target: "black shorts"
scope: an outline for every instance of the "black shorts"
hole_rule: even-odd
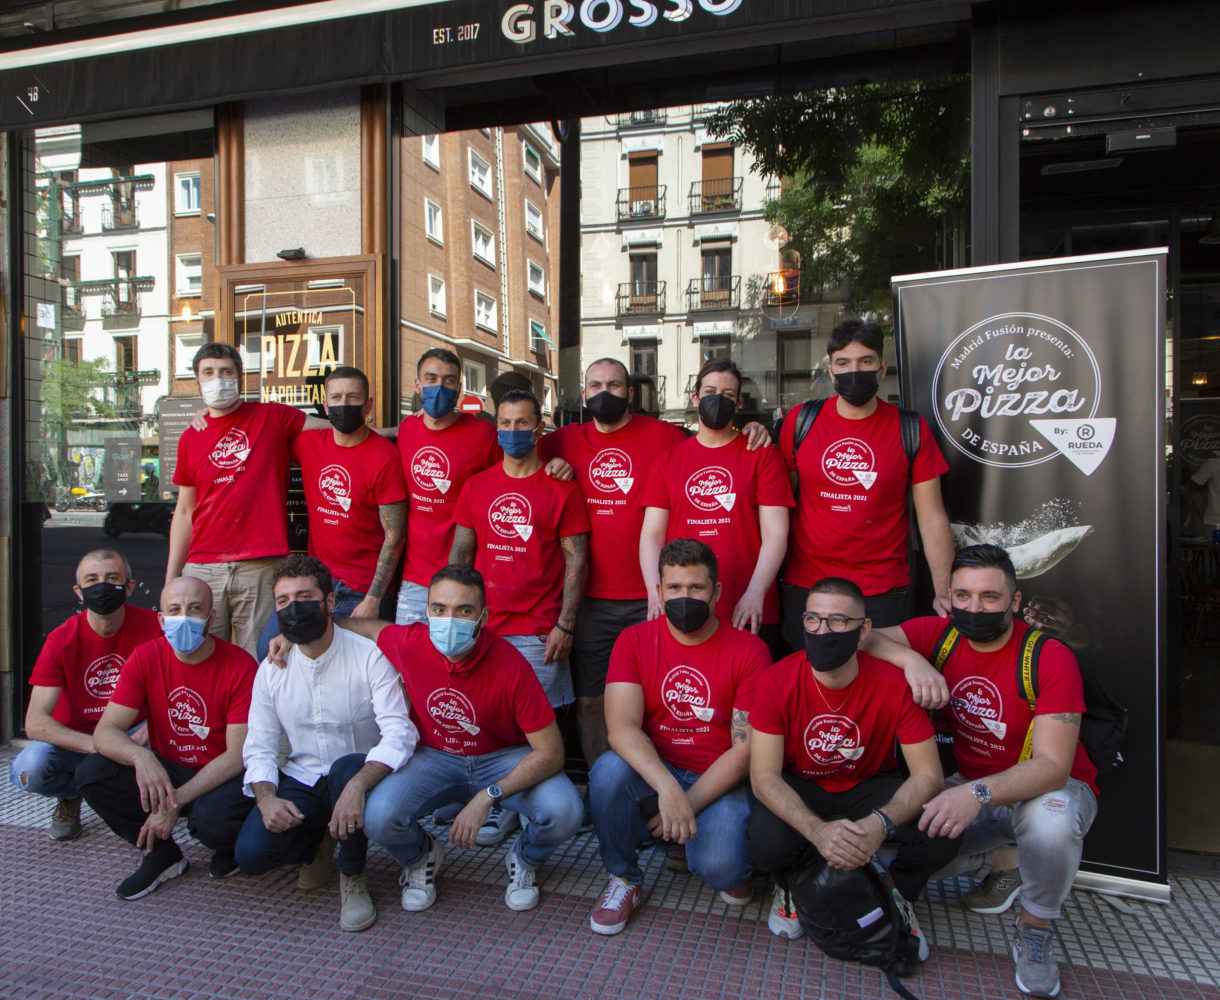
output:
[[[617,600],[586,597],[582,601],[578,613],[570,658],[576,697],[597,697],[604,693],[609,660],[612,648],[620,633],[626,628],[646,620],[648,603],[646,599],[634,600]]]

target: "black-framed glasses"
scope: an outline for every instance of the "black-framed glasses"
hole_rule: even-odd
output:
[[[853,623],[862,623],[866,617],[852,617],[840,614],[824,616],[814,612],[803,612],[802,618],[805,630],[812,633],[819,632],[822,621],[825,621],[830,632],[839,633],[847,632],[854,627]]]

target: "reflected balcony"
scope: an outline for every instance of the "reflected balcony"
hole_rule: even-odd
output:
[[[706,275],[702,277],[691,279],[686,290],[688,311],[717,310],[736,309],[740,307],[741,275]]]
[[[139,229],[138,213],[134,202],[128,203],[116,202],[103,208],[102,219],[102,225],[103,231],[118,231]]]
[[[619,284],[616,299],[616,316],[629,316],[665,313],[666,281],[636,281]]]
[[[616,205],[617,220],[621,221],[631,219],[640,220],[664,218],[666,211],[666,185],[654,185],[619,188]]]
[[[663,125],[666,121],[666,109],[638,109],[630,112],[609,116],[611,122],[619,129]]]
[[[725,178],[692,182],[689,195],[689,211],[692,215],[705,213],[739,211],[741,207],[743,178],[739,177]]]

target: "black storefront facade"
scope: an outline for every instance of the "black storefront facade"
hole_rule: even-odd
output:
[[[1220,10],[1204,0],[1169,3],[1155,10],[1137,3],[939,2],[932,0],[606,0],[490,4],[468,0],[398,4],[336,0],[306,5],[229,3],[36,35],[0,55],[0,123],[6,131],[5,432],[7,482],[1,534],[7,627],[2,735],[21,735],[22,689],[41,641],[42,504],[27,494],[27,419],[40,398],[29,388],[40,302],[58,299],[26,265],[34,208],[23,172],[30,130],[72,123],[90,125],[147,116],[212,115],[212,147],[191,152],[216,164],[215,264],[234,273],[231,290],[245,288],[239,267],[264,267],[244,254],[245,184],[240,165],[244,107],[272,97],[287,115],[295,101],[342,87],[359,94],[361,236],[350,268],[363,269],[362,358],[378,387],[380,418],[393,421],[402,388],[396,323],[400,257],[396,139],[404,135],[537,121],[555,122],[565,168],[578,155],[579,139],[561,125],[583,117],[875,81],[969,74],[971,93],[971,201],[968,263],[974,265],[1169,246],[1167,319],[1172,356],[1164,440],[1172,463],[1180,399],[1203,396],[1220,381],[1220,364],[1209,344],[1219,327],[1220,247],[1201,241],[1220,210],[1220,179],[1211,171],[1220,131],[1220,54],[1199,40],[1220,37]],[[1123,609],[1161,622],[1169,680],[1158,710],[1170,736],[1200,708],[1180,685],[1179,556],[1181,470],[1170,464],[1165,510],[1170,544],[1161,576],[1169,582],[1160,608]],[[557,340],[561,358],[579,358],[579,225],[579,170],[562,170]],[[220,308],[210,335],[233,337],[232,298],[227,319]],[[1154,848],[1163,882],[1165,843]],[[1194,735],[1218,743],[1205,725]]]

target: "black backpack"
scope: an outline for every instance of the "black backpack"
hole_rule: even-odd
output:
[[[852,961],[880,968],[893,990],[905,1000],[918,1000],[897,978],[911,975],[918,967],[919,941],[873,862],[853,870],[833,869],[816,851],[810,850],[808,859],[788,874],[788,887],[802,927],[809,939],[830,957],[842,961]]]

